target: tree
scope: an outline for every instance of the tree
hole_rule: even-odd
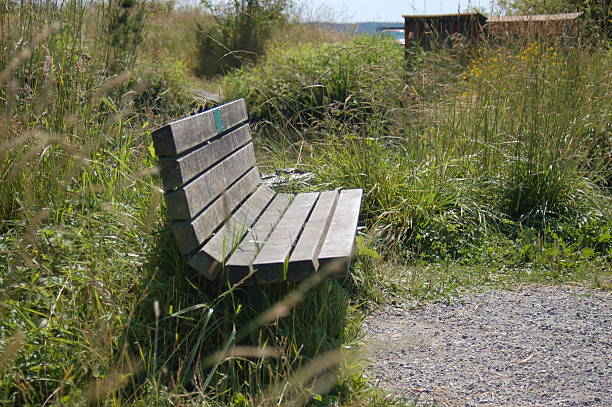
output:
[[[135,59],[137,49],[144,39],[144,31],[147,14],[148,0],[109,0],[107,9],[105,7],[106,16],[105,20],[107,25],[107,64],[111,70],[118,71],[131,68]]]

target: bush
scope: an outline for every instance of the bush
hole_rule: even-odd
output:
[[[107,65],[113,72],[118,72],[132,67],[136,57],[136,51],[144,39],[144,30],[148,9],[148,0],[119,0],[114,2],[110,1],[108,5],[104,8],[105,12],[104,22],[106,26],[107,34],[105,38],[107,41]]]
[[[245,67],[226,76],[222,83],[223,92],[227,99],[245,97],[249,106],[252,119],[268,121],[273,128],[304,128],[321,122],[327,112],[332,112],[339,120],[361,123],[370,120],[387,120],[389,112],[400,106],[403,69],[403,48],[390,39],[367,36],[363,36],[346,43],[334,44],[307,44],[292,48],[278,48],[271,50],[268,56],[257,65]]]
[[[609,19],[610,11],[610,2],[606,0],[552,0],[544,1],[522,0],[496,0],[497,5],[506,13],[511,14],[523,15],[546,14],[567,13],[579,11],[584,13],[583,19],[583,25],[586,30],[587,34],[601,34],[608,37],[608,39],[612,37],[612,32]]]

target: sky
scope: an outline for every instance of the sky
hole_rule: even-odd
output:
[[[432,14],[455,13],[459,10],[464,11],[470,7],[478,7],[488,11],[491,7],[491,0],[308,0],[300,3],[308,9],[307,13],[311,14],[310,19],[344,22],[362,22],[366,21],[387,22],[396,22],[403,21],[401,16],[405,14]]]

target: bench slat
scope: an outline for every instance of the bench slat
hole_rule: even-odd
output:
[[[179,120],[155,130],[152,134],[155,149],[158,156],[170,156],[180,154],[239,124],[248,120],[246,105],[244,99],[240,99],[202,113]]]
[[[258,283],[268,282],[285,279],[286,262],[320,194],[313,191],[313,193],[308,193],[298,194],[291,204],[262,247],[252,265],[255,270],[255,278]]]
[[[226,262],[226,270],[231,281],[238,281],[246,276],[249,272],[250,267],[260,249],[286,210],[290,203],[293,196],[289,194],[278,194],[250,230],[239,245],[234,252]]]
[[[161,176],[165,192],[181,186],[220,160],[229,155],[240,147],[248,143],[251,139],[251,133],[248,123],[225,135],[221,138],[205,145],[183,156],[167,157],[162,157],[159,161]]]
[[[248,145],[240,149],[182,188],[166,194],[166,200],[169,214],[172,220],[188,220],[192,218],[237,179],[255,165],[254,145],[250,142]]]
[[[275,195],[274,191],[267,187],[261,187],[252,197],[248,199],[214,236],[205,244],[204,249],[206,252],[219,261],[224,261],[233,251],[237,243],[239,243],[258,217],[272,200]]]
[[[257,168],[253,168],[239,180],[220,195],[207,209],[190,221],[180,221],[172,223],[172,228],[178,244],[179,249],[183,255],[190,253],[201,245],[210,235],[231,213],[236,206],[257,187],[261,180],[259,172]]]
[[[275,195],[274,191],[269,188],[264,186],[257,189],[237,210],[215,234],[194,256],[190,258],[189,263],[194,269],[204,274],[210,279],[215,279],[221,268],[221,265],[233,251],[236,246],[251,227],[256,220],[273,199]]]
[[[339,191],[327,191],[322,193],[305,225],[303,230],[289,260],[290,265],[287,275],[287,279],[293,281],[303,280],[319,268],[318,255],[323,244],[335,210],[335,208],[339,195]]]
[[[355,236],[361,204],[362,190],[358,189],[341,191],[331,223],[319,255],[319,269],[327,266],[331,268],[330,271],[341,275],[347,272],[354,249],[355,240]]]

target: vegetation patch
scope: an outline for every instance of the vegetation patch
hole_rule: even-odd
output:
[[[253,119],[257,121],[265,121],[273,131],[288,134],[291,129],[312,133],[318,126],[326,126],[327,113],[335,117],[331,120],[361,124],[373,118],[374,122],[385,121],[389,112],[398,107],[402,90],[403,60],[403,49],[390,39],[363,36],[348,42],[329,44],[305,44],[293,48],[281,47],[272,49],[266,58],[257,65],[245,67],[226,76],[221,85],[228,100],[245,96]]]
[[[344,187],[364,188],[363,213],[370,235],[380,244],[385,255],[419,262],[480,264],[483,252],[501,254],[500,247],[508,245],[510,254],[499,256],[500,264],[519,253],[527,254],[516,266],[548,270],[538,274],[542,281],[562,281],[557,276],[573,279],[575,271],[590,264],[592,254],[603,262],[591,271],[601,272],[610,259],[609,229],[610,197],[607,183],[610,173],[610,156],[599,148],[610,129],[609,73],[602,67],[609,63],[610,54],[603,50],[586,52],[573,47],[532,42],[495,48],[483,45],[476,52],[416,54],[408,78],[429,76],[430,81],[448,78],[447,86],[432,83],[432,89],[411,81],[398,93],[386,92],[387,106],[397,106],[384,116],[369,115],[370,120],[359,125],[327,108],[319,121],[312,120],[299,130],[277,127],[281,136],[270,142],[265,130],[261,132],[262,143],[268,143],[274,167],[299,165],[312,172],[321,189]],[[551,272],[550,258],[575,257],[580,266],[561,267],[563,272]],[[276,124],[275,113],[264,119]],[[331,62],[320,70],[333,69],[335,63]],[[248,68],[239,75],[250,79]],[[299,88],[299,76],[291,83]],[[461,73],[453,77],[449,74],[460,69]]]
[[[610,55],[609,48],[537,43],[415,53],[405,67],[402,48],[388,39],[362,37],[333,44],[307,43],[294,47],[267,47],[258,63],[244,65],[221,80],[226,98],[245,97],[257,126],[256,144],[265,155],[266,168],[297,167],[315,174],[309,189],[364,188],[363,229],[349,278],[256,288],[207,283],[189,270],[169,233],[150,135],[154,127],[189,113],[194,106],[185,94],[197,61],[195,29],[180,51],[192,56],[185,61],[168,51],[181,43],[169,33],[163,40],[145,32],[165,14],[184,22],[187,16],[140,1],[104,3],[73,0],[68,1],[4,2],[1,10],[0,101],[0,403],[10,405],[377,405],[401,405],[401,401],[386,397],[364,378],[358,355],[361,317],[370,309],[395,297],[439,301],[472,287],[572,283],[610,289],[612,249],[610,179]],[[197,22],[213,26],[214,17],[200,14]]]

